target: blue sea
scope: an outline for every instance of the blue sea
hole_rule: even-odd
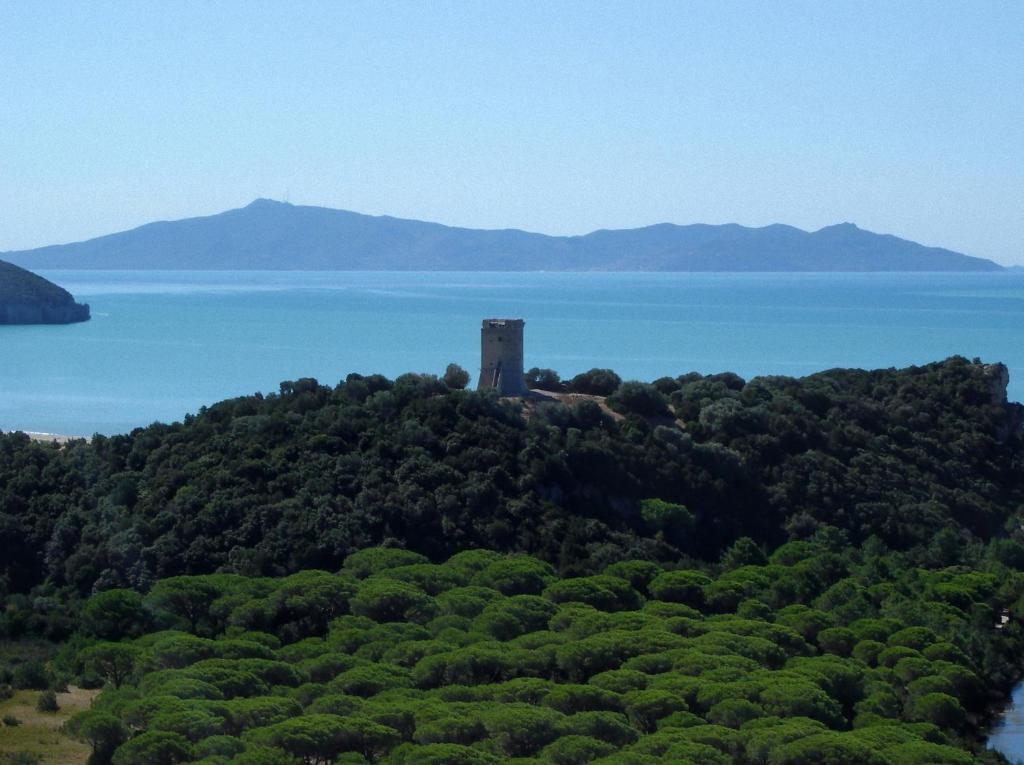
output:
[[[1006,363],[1011,371],[1010,398],[1024,400],[1024,273],[967,274],[671,274],[50,271],[42,273],[91,305],[93,319],[83,325],[0,327],[0,429],[79,435],[122,433],[155,421],[175,421],[204,405],[245,393],[277,391],[279,382],[308,376],[333,385],[351,372],[397,375],[407,371],[441,373],[453,361],[473,372],[478,368],[479,324],[484,317],[523,317],[526,321],[526,365],[553,368],[565,377],[593,367],[612,367],[624,377],[645,380],[692,371],[707,373],[730,370],[747,377],[763,374],[803,375],[834,367],[873,368],[925,363],[955,354]]]

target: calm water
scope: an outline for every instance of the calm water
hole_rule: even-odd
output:
[[[1024,683],[1014,689],[1011,702],[991,731],[988,741],[988,746],[1003,754],[1010,762],[1017,762],[1024,761]]]
[[[556,368],[564,377],[595,366],[612,367],[628,378],[648,379],[690,371],[801,375],[833,367],[880,367],[922,363],[955,354],[1005,362],[1011,369],[1011,399],[1024,400],[1024,274],[909,274],[835,275],[813,274],[564,274],[113,272],[62,272],[44,272],[93,307],[93,321],[71,326],[0,327],[0,428],[75,434],[117,433],[158,420],[170,421],[225,397],[276,389],[281,380],[310,376],[333,385],[351,371],[395,375],[408,371],[441,373],[452,360],[472,371],[476,369],[480,319],[494,315],[526,318],[526,365]]]

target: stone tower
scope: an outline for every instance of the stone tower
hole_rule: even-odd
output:
[[[523,357],[523,337],[525,321],[521,319],[486,319],[482,321],[481,338],[481,370],[477,390],[492,388],[507,396],[522,396],[528,393],[524,380]]]

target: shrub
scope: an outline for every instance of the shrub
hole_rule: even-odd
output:
[[[436,609],[432,599],[416,586],[399,580],[382,577],[375,577],[364,580],[351,602],[352,612],[358,616],[364,616],[379,622],[400,621],[404,619],[415,621],[428,621]]]
[[[3,765],[39,765],[42,761],[42,757],[39,753],[24,751],[17,751],[8,753],[0,753],[0,762]]]
[[[659,575],[651,582],[649,588],[652,596],[659,600],[685,604],[698,609],[704,605],[704,587],[711,583],[711,579],[698,571],[681,570],[666,572]]]
[[[556,603],[580,602],[604,611],[635,610],[641,605],[641,598],[628,582],[618,577],[606,575],[562,579],[548,586],[543,593],[544,597]]]
[[[112,754],[128,735],[127,727],[122,720],[110,713],[97,709],[92,709],[75,715],[67,724],[66,729],[70,735],[91,745],[93,752],[90,762],[99,765],[110,762]]]
[[[46,690],[39,694],[36,704],[37,711],[50,713],[59,711],[59,706],[55,692],[51,690]]]
[[[33,660],[22,663],[15,667],[12,680],[15,688],[26,690],[45,690],[49,685],[49,680],[44,664],[40,661]]]
[[[615,563],[609,566],[604,570],[603,574],[624,579],[635,589],[645,593],[650,582],[664,571],[661,566],[650,561],[642,560],[630,560]]]
[[[570,392],[602,396],[607,396],[614,392],[622,383],[621,378],[613,370],[595,368],[577,375],[569,381],[568,388]]]
[[[414,552],[398,548],[372,547],[353,553],[346,558],[343,565],[345,571],[358,578],[365,578],[390,568],[430,562],[425,556]]]
[[[632,691],[624,696],[625,708],[627,716],[634,725],[642,730],[649,732],[654,730],[658,720],[675,712],[688,711],[686,702],[678,695],[667,691],[653,690]]]
[[[111,589],[92,595],[81,610],[81,622],[84,630],[103,640],[116,641],[128,637],[134,637],[144,632],[149,623],[149,613],[144,606],[142,595],[132,590],[124,589]]]
[[[533,367],[526,372],[524,376],[528,388],[558,392],[564,389],[564,387],[558,373],[551,369]]]
[[[456,363],[450,363],[447,367],[442,379],[444,383],[448,388],[460,390],[465,389],[470,381],[470,376],[468,372]]]
[[[458,744],[448,743],[438,743],[425,745],[405,744],[395,749],[390,755],[389,762],[393,765],[498,765],[501,761],[498,757],[483,751]]]
[[[237,738],[225,735],[214,735],[198,741],[195,746],[195,756],[200,759],[210,757],[231,757],[244,751],[245,747],[243,742]]]
[[[822,630],[817,634],[818,644],[822,651],[842,656],[850,656],[858,643],[856,636],[853,631],[842,627],[830,627]]]
[[[487,710],[482,716],[482,721],[489,737],[502,752],[511,757],[531,756],[556,738],[560,722],[564,719],[563,715],[551,709],[523,704],[508,704],[491,710]]]
[[[534,595],[540,594],[544,587],[555,580],[555,570],[548,564],[529,556],[520,555],[505,557],[493,562],[475,576],[472,583],[477,586],[493,588],[506,596],[523,594]]]
[[[535,595],[518,595],[490,602],[473,622],[474,627],[500,640],[509,640],[521,635],[545,629],[549,620],[557,612],[557,607],[548,600]]]
[[[614,410],[625,413],[631,413],[646,417],[666,416],[669,414],[667,398],[653,385],[634,381],[622,383],[608,398],[608,404]]]
[[[583,765],[599,757],[611,754],[616,750],[615,746],[601,740],[581,735],[569,735],[561,738],[545,747],[541,753],[542,759],[555,765]]]
[[[112,759],[113,765],[172,765],[192,759],[194,751],[188,740],[179,734],[165,731],[147,731],[136,736],[118,748]]]

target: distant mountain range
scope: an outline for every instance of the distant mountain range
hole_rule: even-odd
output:
[[[0,260],[0,324],[61,324],[85,321],[90,318],[89,306],[76,303],[70,293],[52,282],[15,265]]]
[[[992,261],[871,232],[846,222],[810,233],[782,223],[754,229],[734,224],[654,225],[638,229],[596,231],[582,236],[550,236],[518,230],[475,230],[432,223],[258,199],[245,207],[210,216],[155,223],[82,242],[2,254],[4,259],[34,269],[75,269],[505,271],[985,271],[1003,270]]]

